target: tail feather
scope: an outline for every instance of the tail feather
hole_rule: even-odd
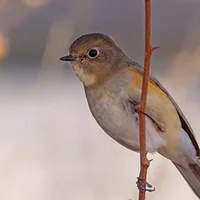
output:
[[[197,164],[191,164],[190,163],[189,168],[185,168],[173,162],[173,163],[182,175],[190,187],[199,199],[200,199],[200,166]]]

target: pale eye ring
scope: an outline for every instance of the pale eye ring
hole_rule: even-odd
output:
[[[89,49],[88,56],[92,59],[93,59],[97,57],[98,57],[99,53],[99,50],[95,48],[94,48],[90,50]]]

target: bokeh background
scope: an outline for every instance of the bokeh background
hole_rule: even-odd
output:
[[[91,115],[88,108],[81,83],[74,75],[71,68],[59,61],[59,57],[67,54],[69,45],[76,37],[89,32],[103,32],[111,35],[126,52],[134,59],[143,65],[144,45],[144,9],[143,0],[100,0],[0,0],[0,200],[7,200],[99,200],[120,200],[137,199],[136,179],[139,171],[139,156],[121,146],[107,136],[99,127]],[[153,44],[161,47],[153,54],[152,67],[152,72],[169,91],[180,106],[194,129],[198,140],[200,143],[200,129],[199,125],[200,113],[200,36],[200,0],[153,0]],[[182,198],[183,199],[197,199],[177,171],[170,162],[158,155],[152,155],[153,160],[149,172],[148,181],[156,187],[156,192],[147,194],[147,199],[155,200],[160,199],[165,200]]]

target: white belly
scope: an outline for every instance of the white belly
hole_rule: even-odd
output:
[[[138,114],[132,109],[133,110],[124,109],[122,105],[117,105],[116,102],[116,98],[113,102],[111,98],[104,99],[106,98],[103,98],[96,103],[96,104],[91,106],[91,104],[89,103],[91,111],[94,117],[103,130],[110,136],[115,140],[124,146],[134,151],[139,151],[139,131]],[[147,133],[146,137],[147,143],[147,151],[150,152],[156,152],[158,148],[166,144],[164,140],[157,132],[155,128],[150,119],[146,118],[146,125]]]

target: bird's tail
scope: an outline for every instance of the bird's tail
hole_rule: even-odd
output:
[[[200,200],[200,166],[197,164],[190,164],[188,169],[187,167],[187,169],[173,162],[173,163],[182,175],[187,182],[188,184]]]

